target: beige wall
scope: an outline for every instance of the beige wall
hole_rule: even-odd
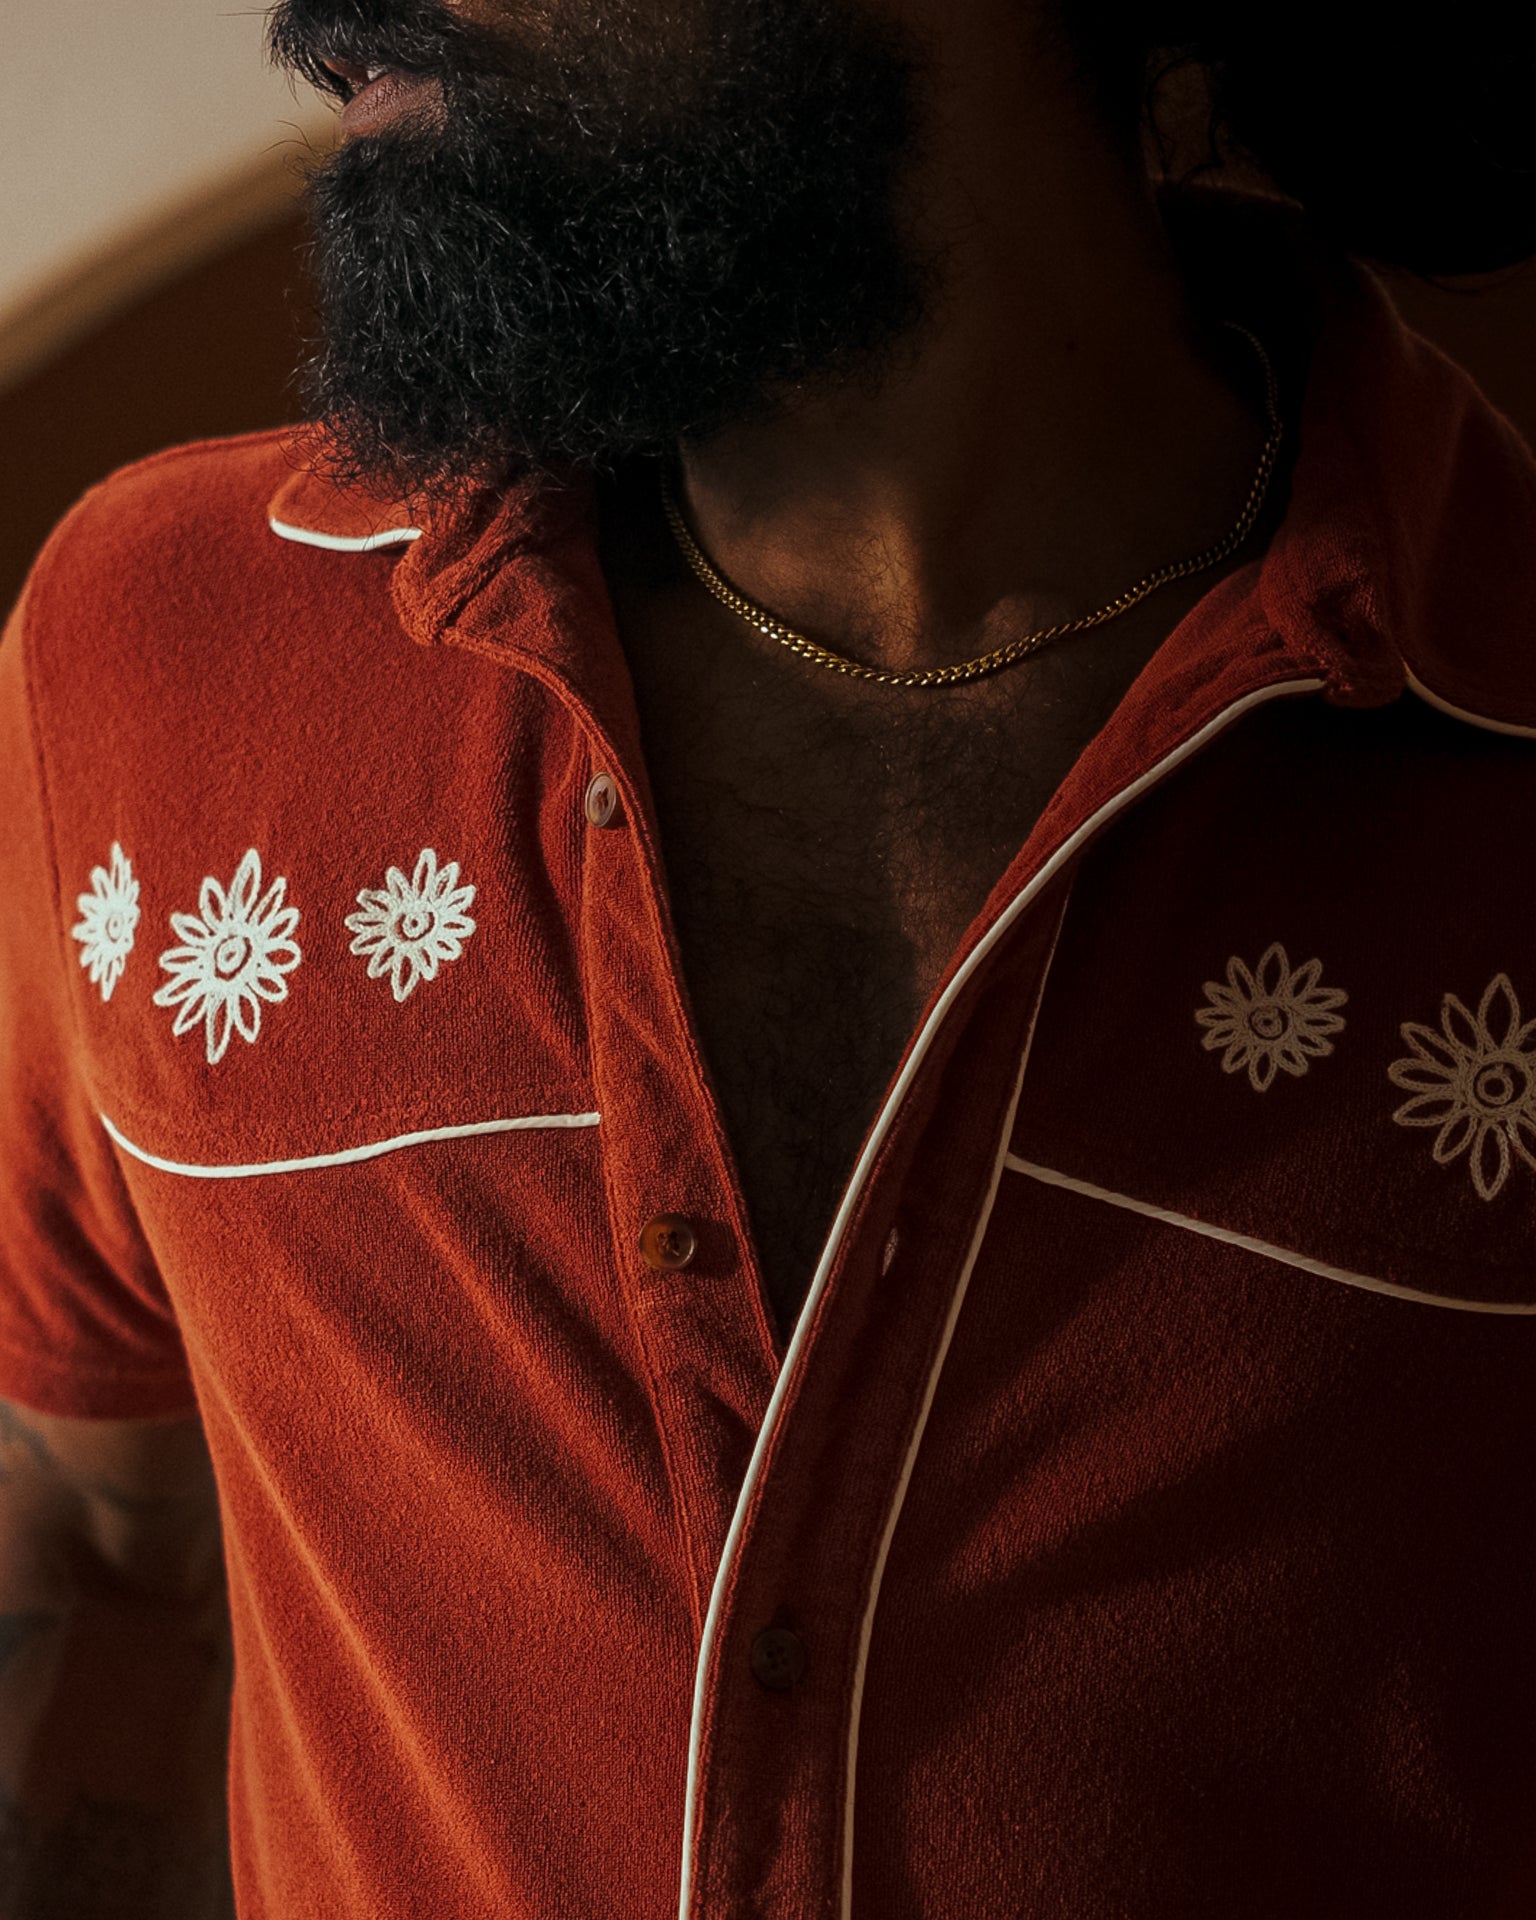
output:
[[[101,256],[158,230],[166,239],[200,198],[239,195],[239,182],[255,175],[272,182],[314,142],[328,145],[333,118],[306,88],[297,98],[286,80],[267,69],[262,54],[262,0],[49,0],[27,5],[0,5],[0,142],[6,187],[0,198],[0,327]]]

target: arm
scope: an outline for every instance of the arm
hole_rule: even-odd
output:
[[[225,1805],[231,1655],[218,1506],[201,1426],[195,1418],[125,1420],[57,1418],[0,1400],[0,1920],[225,1920],[232,1915]]]
[[[92,722],[70,662],[83,594],[116,561],[101,542],[72,559],[64,532],[40,560],[0,643],[0,1098],[0,1396],[0,1566],[0,1920],[219,1920],[230,1912],[224,1814],[231,1660],[217,1499],[176,1314],[98,1114],[86,1028],[107,1003],[70,932],[80,891],[112,842],[110,789],[75,796],[99,815],[90,852],[60,868],[44,742]]]

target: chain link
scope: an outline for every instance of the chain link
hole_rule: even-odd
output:
[[[1023,636],[970,660],[938,668],[892,671],[873,668],[824,647],[776,619],[771,613],[729,585],[706,557],[683,516],[669,470],[661,469],[662,504],[674,537],[695,575],[717,600],[752,627],[803,658],[845,676],[893,687],[918,688],[957,685],[990,675],[1025,658],[1053,640],[1101,625],[1136,606],[1159,587],[1213,568],[1238,550],[1252,533],[1267,497],[1284,434],[1277,378],[1268,353],[1256,335],[1234,322],[1222,323],[1250,342],[1263,368],[1269,431],[1242,515],[1228,534],[1200,553],[1152,572],[1116,599],[1089,614]]]

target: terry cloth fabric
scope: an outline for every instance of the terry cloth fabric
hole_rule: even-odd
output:
[[[1512,1920],[1536,1903],[1536,884],[1536,469],[1512,430],[1354,267],[1324,276],[1289,512],[1266,557],[1220,583],[1174,631],[1060,790],[951,961],[871,1129],[793,1337],[776,1336],[677,968],[633,702],[580,489],[472,493],[423,527],[294,472],[276,435],[181,449],[124,472],[86,498],[46,548],[0,655],[4,1143],[0,1180],[0,1393],[59,1415],[201,1414],[222,1490],[237,1666],[229,1789],[241,1920],[747,1920],[1361,1920]],[[639,1231],[659,1213],[688,1216],[698,1247],[687,1266],[646,1265]],[[599,827],[583,801],[596,772],[615,783],[620,811]]]

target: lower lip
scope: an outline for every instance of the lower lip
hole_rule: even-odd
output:
[[[407,116],[429,120],[437,118],[442,102],[440,83],[431,76],[393,71],[386,71],[354,95],[345,105],[339,117],[340,130],[347,135],[374,130]]]

